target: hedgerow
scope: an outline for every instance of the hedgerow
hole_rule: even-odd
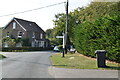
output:
[[[107,56],[106,54],[107,59],[112,60],[118,62],[120,62],[119,56],[120,54],[120,47],[119,49],[120,45],[120,16],[118,15],[114,15],[112,16],[108,16],[97,19],[94,21],[86,21],[86,22],[81,24],[77,26],[76,25],[75,34],[75,46],[78,51],[79,52],[85,55],[93,57],[96,57],[95,52],[94,54],[95,50],[106,50],[107,52]]]

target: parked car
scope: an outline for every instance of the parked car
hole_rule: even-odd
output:
[[[59,46],[55,46],[53,50],[53,51],[58,52],[60,51],[58,47]]]
[[[72,48],[68,51],[71,52],[75,53],[76,50],[73,48]]]

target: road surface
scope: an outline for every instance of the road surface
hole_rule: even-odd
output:
[[[4,59],[2,62],[2,77],[5,78],[52,78],[52,76],[48,73],[48,69],[51,65],[51,64],[49,59],[50,55],[54,54],[51,52],[25,52],[19,53],[19,52],[17,53],[3,53],[9,58]]]
[[[8,58],[2,60],[2,78],[118,78],[118,71],[116,70],[94,70],[90,69],[92,70],[86,69],[68,69],[60,68],[56,68],[52,66],[49,58],[52,55],[56,53],[52,52],[49,52],[51,51],[46,52],[42,51],[44,52],[15,52],[10,53],[6,52],[2,52],[1,54],[5,54]]]

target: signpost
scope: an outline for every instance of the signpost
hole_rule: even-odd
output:
[[[63,36],[56,36],[56,38],[63,38]]]
[[[66,57],[63,55],[65,54],[64,49],[65,51],[65,34],[63,32],[63,36],[56,36],[56,38],[62,38],[63,40],[63,53],[62,57]]]

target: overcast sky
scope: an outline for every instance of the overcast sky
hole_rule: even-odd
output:
[[[65,13],[65,4],[61,4],[59,5],[53,6],[51,7],[38,10],[34,11],[21,14],[13,15],[12,16],[0,17],[0,27],[3,27],[14,17],[27,20],[30,21],[36,22],[40,27],[44,30],[51,28],[53,28],[54,27],[53,22],[52,20],[56,18],[54,18],[55,14],[61,13]],[[65,0],[0,0],[0,16],[9,14],[13,13],[20,12],[33,9],[42,7],[58,3],[67,1]],[[69,0],[69,12],[74,10],[75,9],[79,7],[85,6],[90,3],[91,0]]]

